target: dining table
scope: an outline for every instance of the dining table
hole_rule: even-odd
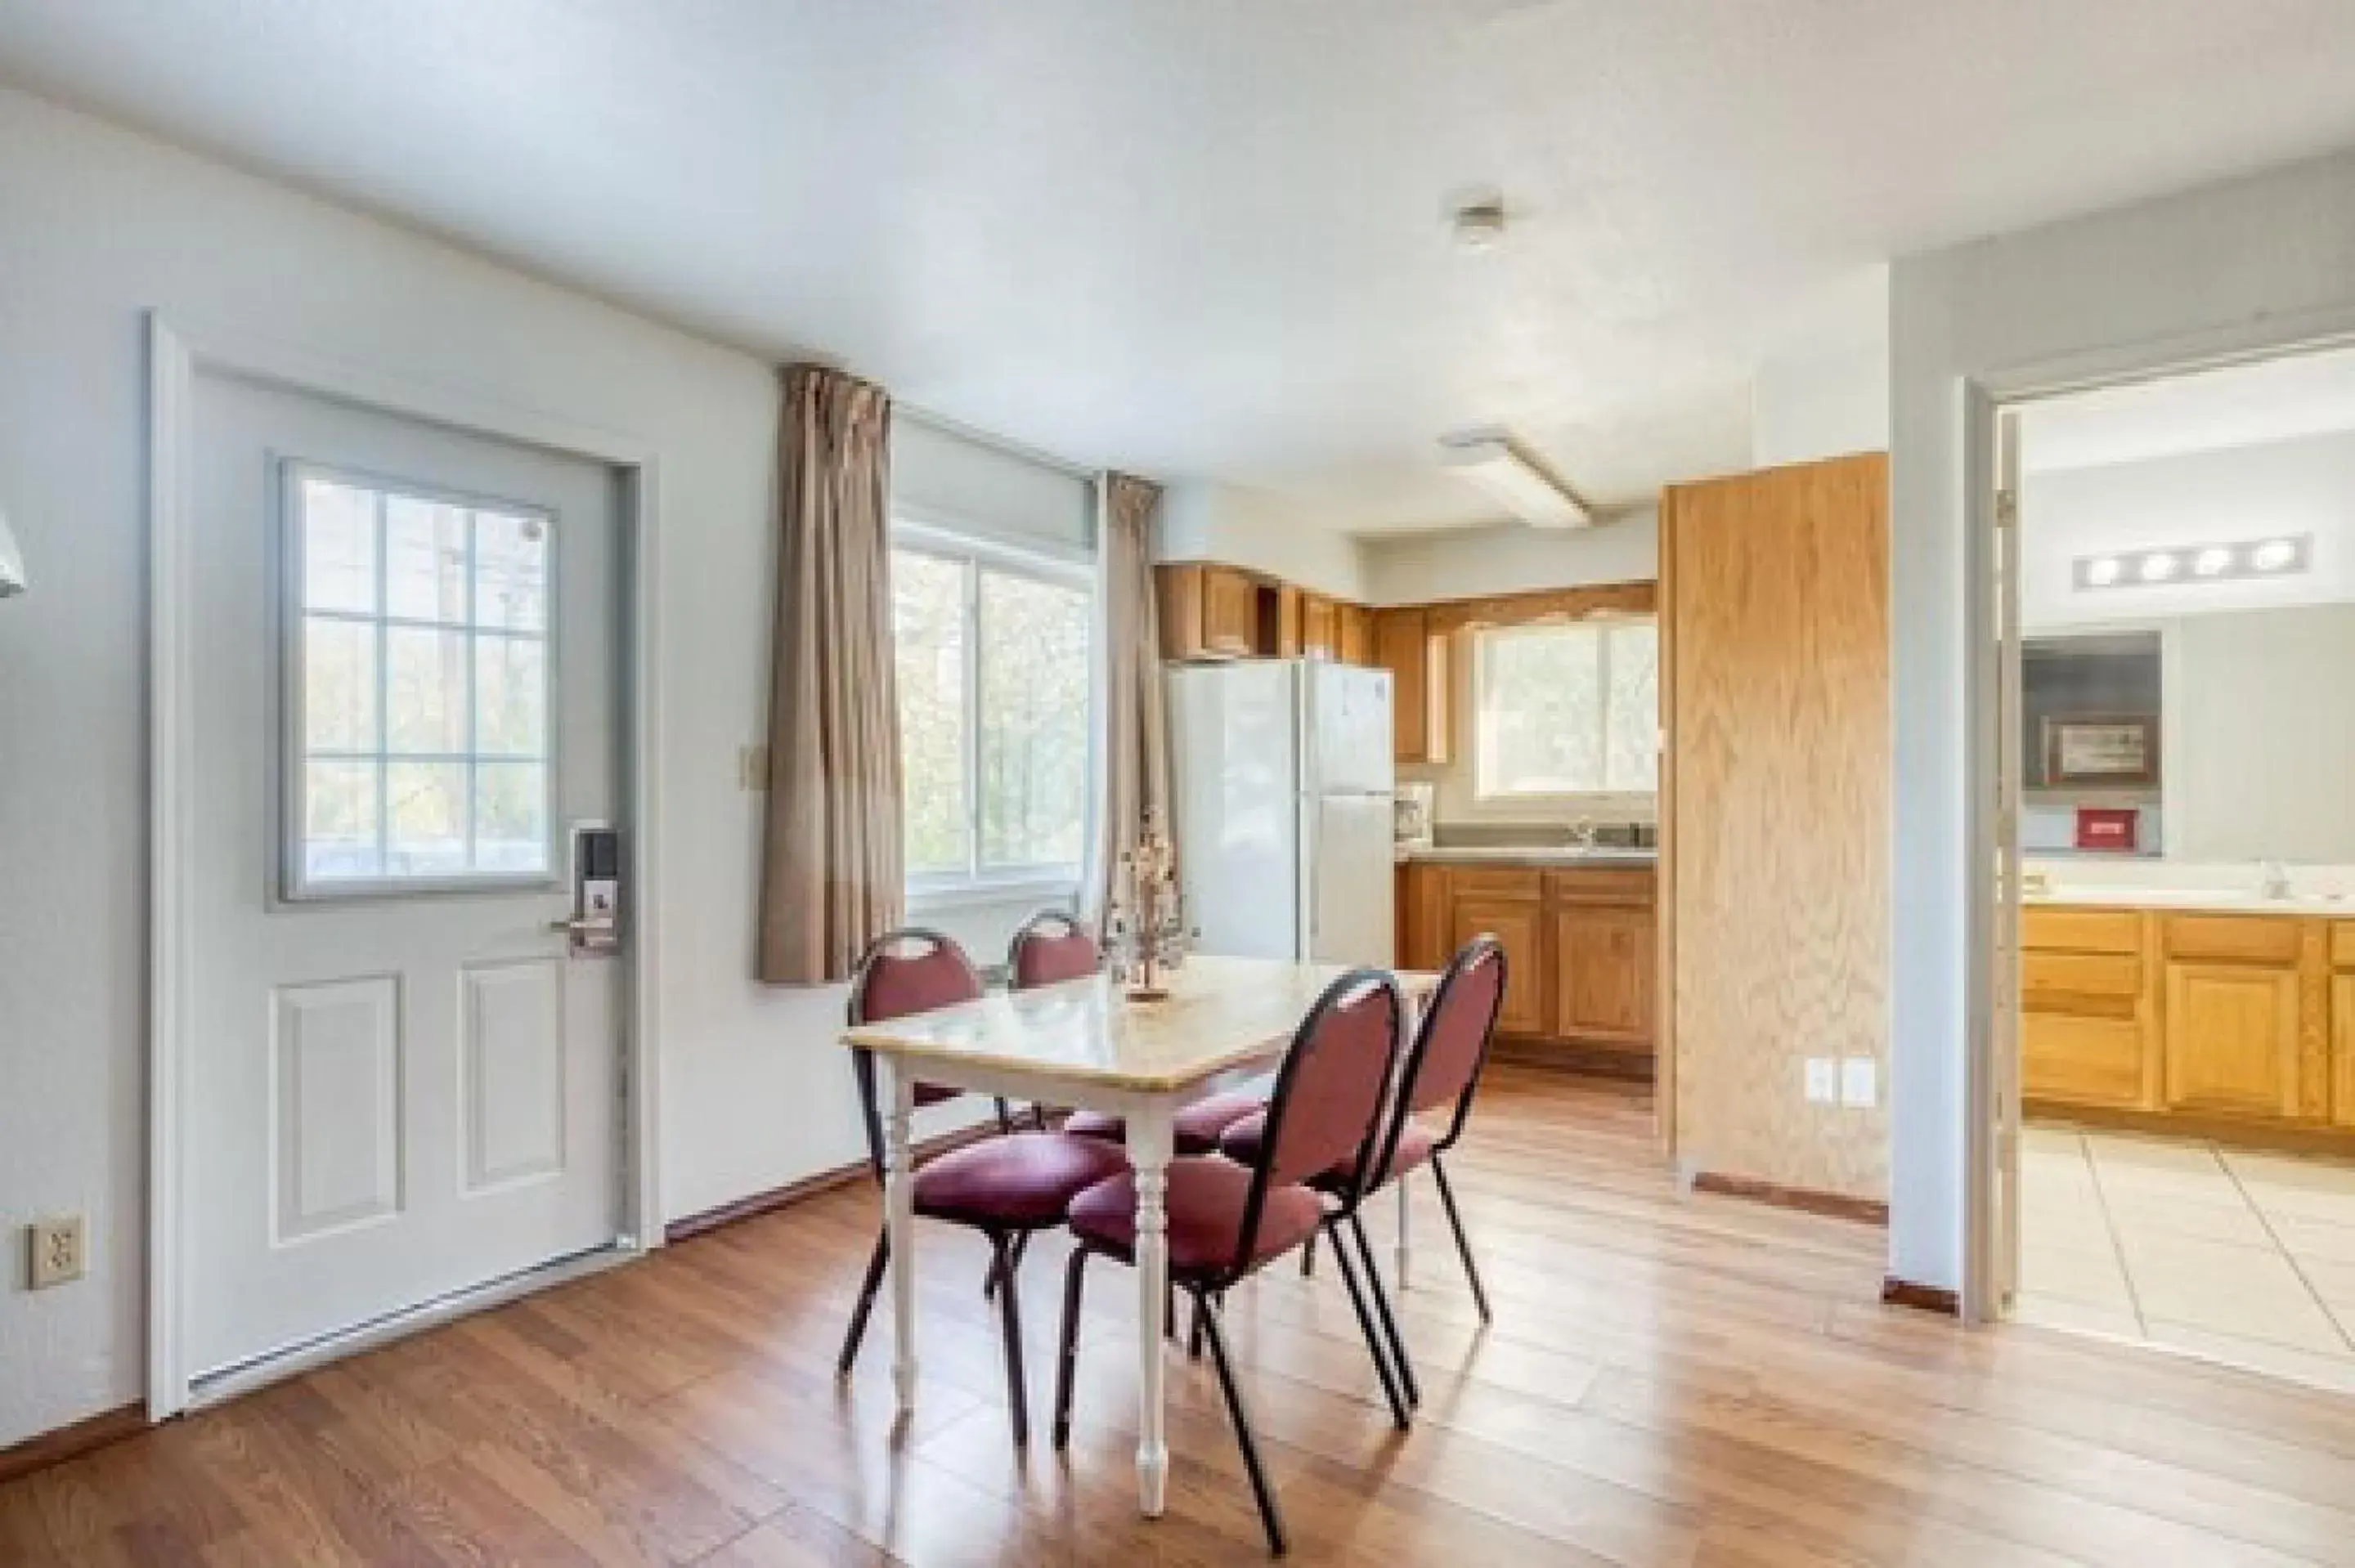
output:
[[[1188,1103],[1269,1072],[1321,993],[1348,965],[1196,954],[1156,976],[1161,996],[1134,1000],[1121,978],[1110,972],[1026,990],[999,991],[932,1011],[848,1027],[840,1037],[847,1046],[871,1053],[887,1073],[885,1202],[894,1335],[893,1380],[900,1411],[913,1411],[919,1379],[911,1122],[918,1083],[1052,1107],[1083,1108],[1121,1117],[1137,1195],[1135,1258],[1138,1291],[1139,1430],[1136,1463],[1142,1512],[1157,1518],[1165,1510],[1168,1458],[1166,1439],[1167,1266],[1166,1172],[1173,1153],[1173,1118]],[[1438,982],[1435,973],[1394,971],[1409,1003],[1405,1027]]]

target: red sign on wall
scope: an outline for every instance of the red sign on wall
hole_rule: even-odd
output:
[[[2133,853],[2138,848],[2139,811],[2130,808],[2084,808],[2076,810],[2075,846],[2078,850]]]

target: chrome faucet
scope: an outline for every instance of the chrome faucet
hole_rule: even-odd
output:
[[[2292,896],[2291,881],[2285,863],[2280,859],[2269,858],[2259,862],[2261,877],[2260,896],[2270,901],[2286,900]]]
[[[1598,842],[1599,830],[1597,823],[1590,817],[1581,817],[1572,822],[1569,830],[1569,839],[1573,847],[1591,850]]]

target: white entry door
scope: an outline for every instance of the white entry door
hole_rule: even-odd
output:
[[[187,887],[189,994],[184,1160],[186,1362],[197,1382],[613,1241],[621,1216],[620,965],[611,954],[573,954],[569,936],[576,825],[623,823],[618,481],[604,466],[212,374],[197,376],[194,403],[190,811],[197,840]]]

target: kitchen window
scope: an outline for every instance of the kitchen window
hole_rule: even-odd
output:
[[[961,894],[1069,894],[1080,878],[1088,822],[1093,607],[1092,567],[902,527],[891,556],[895,658],[903,768],[903,834],[909,890],[916,901],[954,901]]]
[[[1618,620],[1488,629],[1474,633],[1475,793],[1484,801],[1572,800],[1647,802],[1657,793],[1658,764],[1657,629],[1652,620]]]

